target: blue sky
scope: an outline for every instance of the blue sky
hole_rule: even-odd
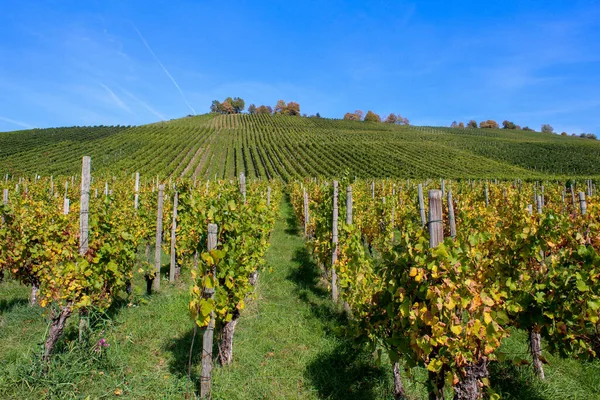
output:
[[[539,130],[541,123],[549,123],[558,131],[600,133],[600,3],[596,1],[506,1],[484,2],[326,1],[283,2],[279,1],[94,1],[21,1],[4,4],[0,19],[0,131],[39,127],[112,124],[143,124],[208,111],[211,100],[240,95],[249,103],[274,105],[278,99],[299,101],[302,112],[337,118],[354,109],[372,110],[380,114],[399,113],[418,125],[448,125],[453,121],[507,119]]]

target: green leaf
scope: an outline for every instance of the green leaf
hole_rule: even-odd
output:
[[[577,280],[576,285],[578,290],[582,292],[585,292],[589,290],[589,288],[583,280]]]

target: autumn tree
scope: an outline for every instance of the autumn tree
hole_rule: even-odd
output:
[[[495,121],[491,120],[481,121],[479,127],[481,128],[494,129],[498,129],[499,127],[498,123]]]
[[[458,127],[459,128],[463,129],[465,128],[465,124],[463,122],[459,122]]]
[[[357,115],[358,119],[359,120],[363,120],[364,115],[365,115],[363,111],[361,110],[355,110],[354,114]]]
[[[356,113],[351,113],[349,112],[345,114],[343,119],[346,120],[355,121],[359,121],[361,120],[361,116],[355,112]]]
[[[250,104],[248,108],[249,115],[250,114],[256,114],[256,110],[257,110],[256,106],[254,104]]]
[[[364,121],[367,122],[381,122],[381,119],[379,115],[369,110],[366,114],[364,118]]]
[[[507,120],[504,120],[502,123],[503,130],[504,129],[509,129],[513,130],[516,129],[517,125],[513,124],[515,123]]]
[[[277,114],[283,114],[285,111],[287,106],[284,100],[278,100],[274,109],[274,113]]]
[[[385,120],[384,123],[395,124],[398,122],[398,118],[394,113],[390,113]]]
[[[232,104],[227,101],[223,101],[225,102],[221,103],[222,113],[227,114],[234,114],[235,112],[235,110]]]
[[[541,132],[544,133],[553,133],[554,131],[553,127],[548,124],[543,124],[541,128]]]
[[[474,120],[470,120],[467,125],[467,128],[477,128],[478,126],[476,121]]]
[[[457,128],[458,125],[456,121],[453,121],[450,126],[452,128]]]
[[[273,109],[269,106],[262,105],[256,108],[256,114],[271,114],[273,113]]]
[[[534,131],[534,130],[530,128],[527,126],[526,126],[521,129],[524,131]]]
[[[211,112],[230,114],[236,114],[240,113],[244,110],[245,106],[244,100],[238,97],[232,98],[228,96],[222,104],[217,100],[213,100],[210,108]]]
[[[232,107],[234,111],[233,113],[237,114],[242,112],[245,108],[245,101],[241,98],[237,97],[233,98],[229,97],[226,100]]]
[[[286,109],[286,115],[295,116],[300,116],[300,106],[298,103],[291,101],[287,104]]]

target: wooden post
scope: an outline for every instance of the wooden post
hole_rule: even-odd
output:
[[[545,204],[544,191],[544,185],[542,185],[541,188],[541,200],[542,208]]]
[[[267,191],[267,206],[270,207],[271,199],[271,188],[272,187],[268,186]]]
[[[426,225],[426,218],[424,205],[423,192],[422,184],[418,184],[418,197],[419,207],[420,211],[421,223],[423,227]]]
[[[375,197],[375,186],[374,181],[372,181],[371,188],[372,199],[376,198]]]
[[[442,204],[442,194],[441,190],[429,190],[429,223],[428,225],[430,237],[429,248],[436,248],[443,240],[443,227]],[[429,371],[429,379],[434,389],[429,395],[429,399],[443,399],[444,378],[442,374]]]
[[[68,215],[70,210],[70,201],[68,198],[64,198],[63,203],[63,213],[64,215]]]
[[[4,188],[6,189],[3,189],[3,204],[5,207],[8,203],[8,189]],[[5,221],[5,218],[3,214],[0,219],[1,224],[4,225]],[[0,271],[0,283],[3,279],[3,273],[4,272]]]
[[[309,201],[308,194],[304,188],[304,232],[305,238],[308,234],[309,214]]]
[[[178,193],[179,192],[175,191],[173,205],[173,214],[172,221],[171,238],[170,271],[169,278],[170,282],[174,282],[178,275],[176,259],[176,238],[177,220],[178,198]]]
[[[134,208],[137,210],[139,207],[139,190],[140,176],[139,172],[136,172],[135,177],[135,185],[134,189],[135,189]]]
[[[210,316],[209,324],[205,329],[203,335],[202,365],[202,369],[200,381],[200,398],[211,398],[211,385],[212,365],[213,359],[212,354],[215,323],[215,315],[213,310]],[[215,249],[217,245],[217,238],[218,228],[216,224],[208,224],[207,250],[211,251]],[[211,299],[214,298],[214,288],[204,290],[206,295],[208,295]],[[213,265],[213,275],[216,279],[216,267]]]
[[[445,196],[446,193],[445,188],[445,180],[443,179],[441,179],[441,184],[442,196]]]
[[[348,185],[346,192],[346,224],[348,225],[352,225],[353,221],[353,206],[352,191],[352,187]]]
[[[336,303],[338,299],[337,280],[336,265],[337,261],[338,241],[338,181],[333,181],[333,209],[332,232],[332,257],[331,266],[332,276],[331,280],[332,292],[332,300]]]
[[[79,234],[80,238],[79,247],[79,254],[83,256],[86,254],[89,248],[89,208],[91,177],[91,158],[88,156],[84,156],[82,162],[81,188],[80,199],[80,230]],[[87,307],[83,307],[79,309],[79,341],[82,342],[86,336],[89,330],[89,316]]]
[[[108,182],[105,182],[104,196],[106,196],[104,197],[108,196],[109,192]]]
[[[81,189],[80,204],[80,235],[79,254],[83,255],[89,250],[89,203],[90,197],[91,175],[91,158],[88,156],[84,156],[82,163]]]
[[[51,176],[50,179],[50,195],[52,196],[54,193],[54,187],[53,176]]]
[[[428,224],[430,237],[430,248],[436,248],[443,240],[443,225],[442,202],[442,194],[441,190],[429,190],[429,220]]]
[[[157,216],[155,248],[155,264],[156,274],[153,281],[153,290],[157,291],[160,289],[161,257],[162,236],[163,226],[163,219],[164,193],[165,185],[161,184],[159,187],[158,196],[158,205]]]
[[[448,190],[447,198],[448,206],[448,216],[450,227],[450,237],[455,238],[457,233],[456,230],[456,224],[454,210],[452,194],[451,190]]]
[[[486,184],[484,191],[485,189],[485,202],[487,208],[489,205],[489,191],[487,183]]]
[[[533,213],[533,208],[532,204],[528,204],[526,208],[530,215]]]
[[[586,215],[587,208],[586,201],[586,197],[584,192],[579,192],[579,200],[580,204],[581,216]]]
[[[571,187],[572,201],[574,212],[576,212],[576,206],[577,208],[575,196],[574,186],[571,182],[570,189]]]
[[[538,214],[541,214],[543,210],[542,196],[538,194],[536,202],[537,206],[537,210]]]
[[[240,191],[243,196],[244,204],[246,203],[246,181],[245,176],[243,172],[240,172],[239,182],[240,186]]]

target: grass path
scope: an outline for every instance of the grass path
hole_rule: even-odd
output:
[[[271,269],[260,276],[257,292],[258,297],[243,315],[239,323],[234,346],[234,364],[230,367],[216,369],[214,379],[215,399],[381,399],[390,398],[391,374],[387,373],[385,366],[377,367],[371,354],[354,350],[348,341],[339,334],[341,323],[339,314],[333,307],[326,287],[321,285],[318,270],[308,255],[302,238],[298,235],[295,219],[289,202],[284,201],[271,240],[271,247],[267,254],[267,261]]]

